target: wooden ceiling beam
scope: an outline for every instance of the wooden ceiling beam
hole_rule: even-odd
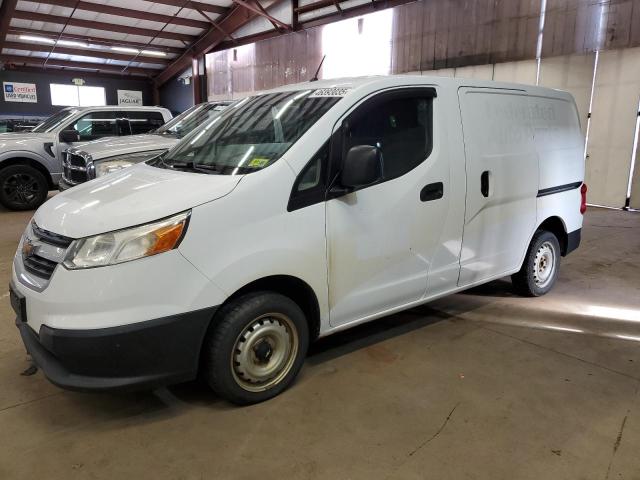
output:
[[[81,62],[60,60],[49,58],[46,67],[61,67],[86,71],[88,70],[100,72],[122,74],[136,74],[140,75],[151,76],[157,73],[155,69],[133,68],[129,68],[123,73],[122,66],[87,62]],[[11,55],[0,55],[0,61],[13,65],[29,65],[39,67],[44,67],[45,58]]]
[[[135,55],[88,49],[60,46],[56,45],[52,52],[53,45],[31,43],[13,42],[4,42],[3,48],[18,50],[45,52],[50,52],[54,54],[63,54],[97,58],[111,60],[126,61],[130,61],[134,59]],[[157,57],[138,55],[134,61],[138,62],[154,64],[167,65],[167,60]]]
[[[59,24],[70,26],[121,33],[129,35],[136,35],[154,38],[155,37],[176,40],[194,41],[196,37],[192,35],[135,27],[117,24],[94,21],[40,13],[36,12],[30,12],[19,10],[15,10],[13,14],[13,18],[31,21]]]
[[[172,0],[144,0],[146,1],[172,6],[180,8],[186,8],[194,10],[201,10],[206,12],[213,13],[220,15],[228,13],[230,9],[229,8],[217,5],[213,5],[196,1]]]
[[[212,26],[208,32],[200,37],[186,52],[175,60],[155,78],[156,85],[159,86],[165,83],[172,78],[181,73],[191,65],[193,57],[208,53],[226,38],[253,19],[258,17],[258,14],[243,7],[236,5],[226,16],[217,22],[220,28],[215,28]],[[268,9],[284,0],[274,0],[268,5],[264,6]]]
[[[268,13],[264,7],[260,4],[256,2],[255,4],[250,1],[238,0],[233,0],[234,3],[243,7],[265,18],[277,28],[283,28],[284,30],[291,31],[292,29],[291,25],[289,25],[277,19]]]
[[[60,35],[60,40],[66,40],[77,41],[111,47],[112,46],[117,46],[151,50],[156,50],[168,53],[175,53],[179,54],[184,52],[184,48],[166,46],[141,43],[114,39],[100,38],[93,36],[80,35],[76,34],[64,33],[49,31],[10,26],[8,33],[15,36],[26,35],[37,36],[49,38],[56,40]]]
[[[208,22],[186,18],[143,11],[83,1],[69,0],[41,0],[39,3],[70,8],[74,8],[77,10],[114,15],[122,17],[146,20],[162,23],[170,23],[178,25],[202,29],[207,30],[209,26]]]
[[[17,4],[17,0],[4,0],[0,8],[0,52],[2,47],[2,43],[4,42],[9,29],[11,20],[13,16]]]

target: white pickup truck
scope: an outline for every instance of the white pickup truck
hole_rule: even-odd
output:
[[[55,188],[62,176],[62,155],[68,148],[106,137],[130,135],[144,133],[156,129],[172,118],[170,111],[164,108],[136,106],[104,106],[100,107],[67,107],[53,115],[29,132],[0,133],[0,203],[10,210],[27,210],[36,208],[45,201],[49,190]]]
[[[217,101],[198,104],[177,116],[156,130],[146,134],[130,136],[126,138],[114,137],[108,137],[68,149],[63,158],[63,174],[58,186],[61,192],[73,186],[132,165],[149,160],[170,149],[184,136],[199,126],[219,115],[232,101]]]

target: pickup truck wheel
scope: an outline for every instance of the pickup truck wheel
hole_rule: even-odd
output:
[[[257,403],[276,396],[291,384],[301,368],[307,351],[309,339],[307,322],[304,314],[298,305],[290,299],[277,293],[259,292],[242,296],[222,307],[215,319],[203,347],[204,377],[212,389],[221,397],[235,404],[244,405]]]
[[[536,297],[546,294],[554,285],[558,274],[560,263],[560,247],[558,239],[553,233],[540,230],[535,233],[520,271],[512,276],[512,281],[515,291],[524,296]]]
[[[9,210],[31,210],[36,208],[42,204],[46,199],[48,191],[48,184],[44,175],[36,169],[28,165],[11,165],[0,170],[0,203]]]

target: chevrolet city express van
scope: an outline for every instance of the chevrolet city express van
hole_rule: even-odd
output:
[[[548,292],[557,280],[560,258],[578,247],[585,204],[583,140],[574,101],[568,93],[536,87],[457,79],[400,76],[311,82],[272,90],[243,100],[183,138],[175,147],[151,162],[139,164],[67,190],[41,206],[23,235],[12,267],[11,296],[22,338],[33,359],[53,383],[69,389],[100,390],[152,387],[189,380],[201,374],[218,395],[238,404],[256,403],[283,392],[299,371],[311,340],[511,274],[516,290],[535,297]]]

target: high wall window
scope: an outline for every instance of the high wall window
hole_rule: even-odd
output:
[[[59,84],[50,84],[51,96],[51,101],[53,106],[102,106],[106,105],[105,89],[102,87],[82,86]]]
[[[390,74],[392,29],[393,21],[393,9],[387,9],[378,12],[329,24],[323,27],[322,34],[322,53],[326,55],[322,71],[322,79],[351,76],[374,75],[385,75]]]

